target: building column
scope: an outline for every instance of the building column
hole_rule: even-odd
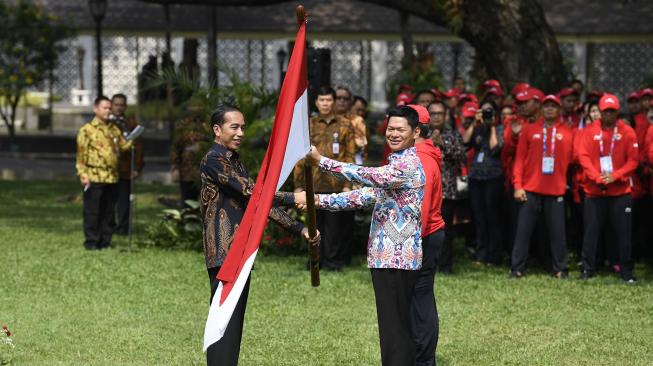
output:
[[[371,87],[371,94],[370,103],[374,108],[375,110],[380,111],[387,109],[388,105],[385,87],[388,74],[387,66],[388,54],[388,47],[386,41],[371,41],[371,77],[370,81]]]

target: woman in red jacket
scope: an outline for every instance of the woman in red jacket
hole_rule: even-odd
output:
[[[566,251],[564,194],[566,189],[566,180],[567,170],[572,158],[573,142],[573,132],[561,119],[561,102],[557,96],[549,95],[544,98],[542,106],[542,118],[531,124],[524,124],[518,141],[513,170],[514,198],[520,204],[518,214],[518,223],[511,261],[511,276],[518,278],[523,276],[527,263],[530,238],[540,215],[543,215],[551,250],[554,275],[559,278],[568,278]]]
[[[581,136],[579,144],[578,158],[586,176],[584,189],[586,196],[584,207],[585,227],[582,255],[582,271],[581,278],[588,279],[593,276],[595,269],[597,241],[608,219],[615,231],[621,269],[620,273],[623,280],[629,283],[636,282],[633,272],[632,247],[631,239],[632,201],[629,178],[638,166],[638,144],[635,131],[624,122],[618,119],[619,101],[616,96],[604,93],[599,102],[599,108],[601,112],[601,119],[588,126]]]

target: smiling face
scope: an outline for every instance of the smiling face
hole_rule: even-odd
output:
[[[226,147],[230,150],[235,151],[240,147],[244,134],[245,123],[243,114],[238,111],[231,111],[224,114],[224,124],[214,124],[213,129],[215,136],[215,142],[220,144]]]
[[[414,145],[414,140],[418,137],[419,129],[412,129],[405,117],[391,116],[386,129],[386,141],[392,152],[401,151]]]
[[[590,107],[589,114],[590,120],[593,121],[597,120],[601,118],[601,113],[599,109],[598,105],[593,105]]]

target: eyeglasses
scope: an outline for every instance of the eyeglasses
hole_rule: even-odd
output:
[[[444,116],[445,114],[445,112],[430,112],[429,115],[432,116]]]
[[[338,96],[337,95],[336,100],[342,100],[346,101],[350,100],[350,98],[345,96]]]

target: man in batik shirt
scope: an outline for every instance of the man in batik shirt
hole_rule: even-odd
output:
[[[374,206],[368,242],[368,262],[375,294],[381,351],[382,364],[401,366],[415,364],[415,342],[412,331],[410,306],[419,270],[422,264],[421,212],[425,181],[424,171],[413,145],[419,133],[417,112],[406,106],[390,108],[386,136],[386,140],[392,152],[388,164],[381,167],[364,167],[340,162],[323,157],[314,146],[307,157],[315,164],[319,162],[320,170],[345,180],[361,184],[363,188],[336,194],[316,194],[317,207],[334,211],[355,209]],[[306,201],[305,192],[294,193],[296,204],[303,209]]]
[[[220,105],[211,116],[210,122],[215,138],[215,143],[204,157],[200,165],[201,183],[201,211],[203,219],[203,237],[205,258],[211,287],[211,300],[217,290],[219,283],[216,277],[227,255],[253,190],[254,185],[242,163],[238,159],[238,151],[243,138],[245,121],[242,113],[234,106]],[[250,280],[249,276],[223,337],[207,349],[207,365],[237,365]],[[308,230],[300,223],[291,218],[281,209],[273,207],[270,212],[270,218],[288,230],[296,234],[301,234],[308,239]],[[319,231],[317,236],[309,241],[313,246],[320,242]],[[280,192],[275,198],[277,203],[281,202],[283,196]]]

